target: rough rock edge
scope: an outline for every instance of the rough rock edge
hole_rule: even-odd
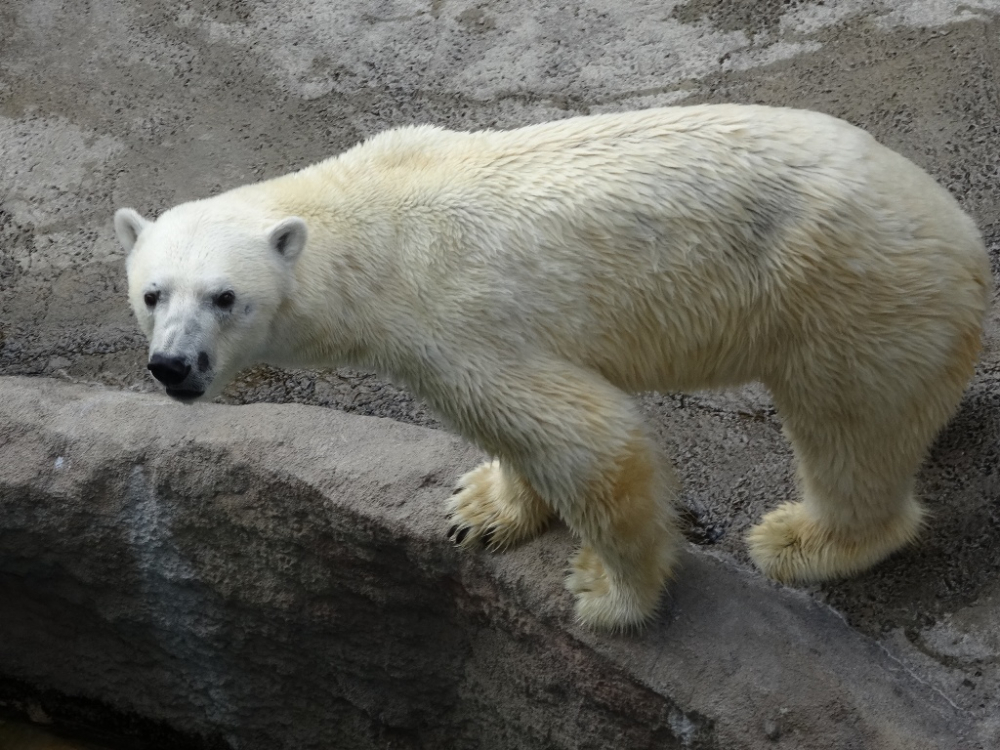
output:
[[[192,737],[192,747],[401,748],[763,748],[786,742],[798,748],[876,747],[880,750],[982,746],[970,719],[823,605],[700,552],[688,554],[658,622],[639,635],[611,636],[583,632],[570,621],[571,603],[560,582],[572,542],[561,528],[505,556],[460,553],[444,541],[443,503],[453,478],[480,457],[447,433],[311,407],[262,405],[181,407],[158,397],[24,378],[0,378],[0,633],[0,681],[17,681],[68,699],[46,703],[57,725],[59,706],[95,700],[118,716],[140,716]]]

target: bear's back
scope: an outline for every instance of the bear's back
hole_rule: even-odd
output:
[[[933,309],[948,295],[980,306],[984,255],[977,231],[949,194],[921,170],[846,122],[814,112],[735,105],[712,105],[580,117],[508,131],[458,132],[423,126],[388,131],[311,170],[339,187],[333,212],[346,215],[378,240],[367,248],[373,263],[401,268],[414,293],[419,316],[446,331],[452,325],[509,351],[544,349],[593,368],[630,389],[721,385],[761,377],[791,342],[827,336],[832,344],[855,321],[879,316],[884,309]]]

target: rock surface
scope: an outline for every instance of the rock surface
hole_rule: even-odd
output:
[[[352,3],[305,0],[6,0],[0,4],[0,375],[29,375],[47,414],[60,403],[52,379],[140,391],[153,390],[143,368],[144,344],[125,303],[123,264],[109,220],[115,208],[129,203],[145,213],[318,161],[385,127],[424,121],[457,128],[510,127],[568,115],[676,103],[738,101],[819,109],[853,121],[932,172],[977,220],[1000,269],[1000,2],[996,0],[637,0],[484,4],[473,0],[360,0]],[[749,570],[742,535],[765,511],[794,493],[791,458],[766,394],[754,387],[723,394],[645,395],[641,403],[666,453],[677,461],[691,540],[712,556],[692,555],[663,622],[644,640],[594,639],[565,625],[566,602],[559,580],[570,542],[557,534],[505,558],[461,558],[441,545],[437,494],[415,524],[378,517],[373,528],[395,528],[354,572],[365,580],[397,565],[413,569],[412,588],[440,608],[417,620],[432,632],[397,645],[441,662],[423,679],[413,661],[395,695],[412,690],[417,720],[370,697],[364,717],[347,703],[298,702],[286,738],[302,717],[343,716],[343,738],[380,725],[382,747],[406,747],[438,725],[483,732],[482,747],[520,747],[522,717],[539,717],[557,739],[535,741],[537,747],[560,746],[577,716],[606,707],[607,726],[671,726],[658,695],[713,721],[717,737],[798,747],[822,746],[828,726],[780,713],[790,695],[806,716],[860,729],[852,747],[882,747],[878,726],[936,741],[968,729],[967,747],[1000,745],[1000,307],[993,305],[982,364],[959,414],[935,445],[918,483],[934,515],[919,544],[859,578],[794,592],[765,585]],[[3,578],[36,613],[26,623],[64,622],[60,632],[3,620],[0,643],[17,633],[16,662],[0,662],[0,706],[43,720],[45,703],[62,724],[152,738],[165,731],[153,717],[189,734],[227,733],[226,716],[273,705],[274,693],[233,704],[230,682],[155,708],[151,697],[188,658],[208,671],[252,658],[262,641],[284,649],[269,668],[329,697],[324,679],[302,676],[303,662],[329,676],[323,614],[302,635],[318,654],[297,653],[293,628],[250,641],[239,630],[242,597],[253,597],[282,564],[293,571],[337,569],[326,502],[261,475],[250,460],[236,468],[220,456],[245,450],[230,423],[265,442],[258,451],[295,467],[294,456],[274,446],[269,426],[319,419],[324,441],[316,464],[343,472],[328,436],[342,429],[344,445],[366,444],[383,463],[350,476],[379,476],[396,498],[411,497],[434,462],[444,486],[472,457],[409,463],[405,426],[383,422],[384,439],[368,439],[369,423],[299,408],[253,406],[243,422],[232,409],[214,423],[228,447],[191,453],[173,444],[163,493],[180,493],[198,509],[203,527],[175,526],[186,515],[145,518],[151,506],[122,499],[121,460],[147,466],[126,451],[61,497],[66,536],[49,552],[22,517],[16,571]],[[231,404],[312,404],[434,427],[438,424],[421,404],[368,372],[309,373],[257,368],[235,383],[223,400]],[[146,679],[126,681],[127,702],[97,694],[98,667],[79,661],[67,618],[98,625],[116,590],[134,596],[153,585],[139,574],[157,566],[179,566],[154,602],[111,619],[144,635],[113,636],[78,651],[96,664],[104,652]],[[687,671],[670,646],[686,633],[737,676],[745,658],[773,669],[742,695],[716,672]],[[926,719],[909,720],[900,700],[884,710],[865,666],[927,685]],[[213,485],[241,479],[258,488],[243,546],[232,541],[241,514],[211,516]],[[319,544],[319,554],[258,531],[264,519],[294,523],[262,498],[268,488],[301,500],[302,534]],[[175,625],[207,628],[203,650],[175,651],[167,623],[187,601],[238,624],[215,631],[186,609]],[[24,482],[38,433],[0,427],[3,452],[22,463],[0,463],[0,482]],[[105,495],[134,510],[130,521],[116,512],[92,529],[83,508]],[[142,402],[205,441],[198,413],[158,402]],[[528,647],[550,682],[541,690],[534,675],[504,671]],[[55,459],[89,449],[84,439],[66,438],[39,476],[58,485]],[[446,710],[420,696],[451,679],[454,689]],[[114,591],[87,570],[133,575]],[[818,615],[790,622],[768,613],[786,608]],[[592,691],[576,703],[560,698],[563,686]],[[45,496],[13,494],[22,514]],[[201,568],[231,571],[231,578],[198,580]],[[832,631],[856,646],[824,651]],[[112,434],[108,451],[132,449],[124,438]],[[50,684],[57,665],[74,678]],[[461,622],[462,633],[440,630],[440,622]],[[5,545],[13,532],[0,510]],[[158,621],[155,637],[136,624]],[[335,685],[356,683],[348,669]],[[219,503],[240,505],[237,491]]]
[[[573,624],[560,577],[572,547],[566,532],[557,529],[507,556],[462,553],[445,543],[443,504],[454,476],[480,457],[443,432],[301,406],[178,407],[163,398],[24,378],[0,378],[0,599],[0,675],[163,724],[178,733],[171,743],[241,748],[768,748],[777,740],[795,748],[877,747],[886,750],[974,747],[984,737],[946,697],[919,680],[877,643],[856,633],[831,609],[702,553],[688,554],[660,618],[642,635],[606,636],[581,631]],[[56,716],[60,702],[43,708]]]

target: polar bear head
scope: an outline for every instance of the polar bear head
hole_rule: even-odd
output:
[[[128,253],[127,266],[130,301],[140,326],[150,342],[148,368],[172,398],[185,402],[214,397],[241,369],[259,362],[269,340],[276,314],[294,288],[294,266],[307,241],[306,223],[298,216],[275,220],[263,216],[261,211],[221,197],[179,205],[151,222],[127,207],[116,212],[114,221],[117,238]]]

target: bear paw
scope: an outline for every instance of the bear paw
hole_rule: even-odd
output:
[[[582,625],[598,630],[624,631],[640,627],[653,617],[655,613],[667,574],[661,570],[640,571],[628,581],[609,572],[604,563],[592,548],[583,546],[571,561],[571,571],[566,580],[566,588],[576,596],[575,610],[578,622]]]
[[[922,510],[916,502],[910,501],[904,511],[886,520],[870,523],[854,534],[823,525],[809,515],[803,503],[785,503],[769,513],[747,535],[750,555],[754,562],[767,576],[782,582],[817,582],[858,573],[874,565],[913,540],[921,528]]]
[[[460,478],[458,488],[448,504],[448,509],[451,526],[447,536],[459,546],[468,548],[480,542],[490,550],[502,550],[531,538],[542,531],[553,514],[531,487],[521,480],[502,471],[499,462],[495,460],[484,464]]]

